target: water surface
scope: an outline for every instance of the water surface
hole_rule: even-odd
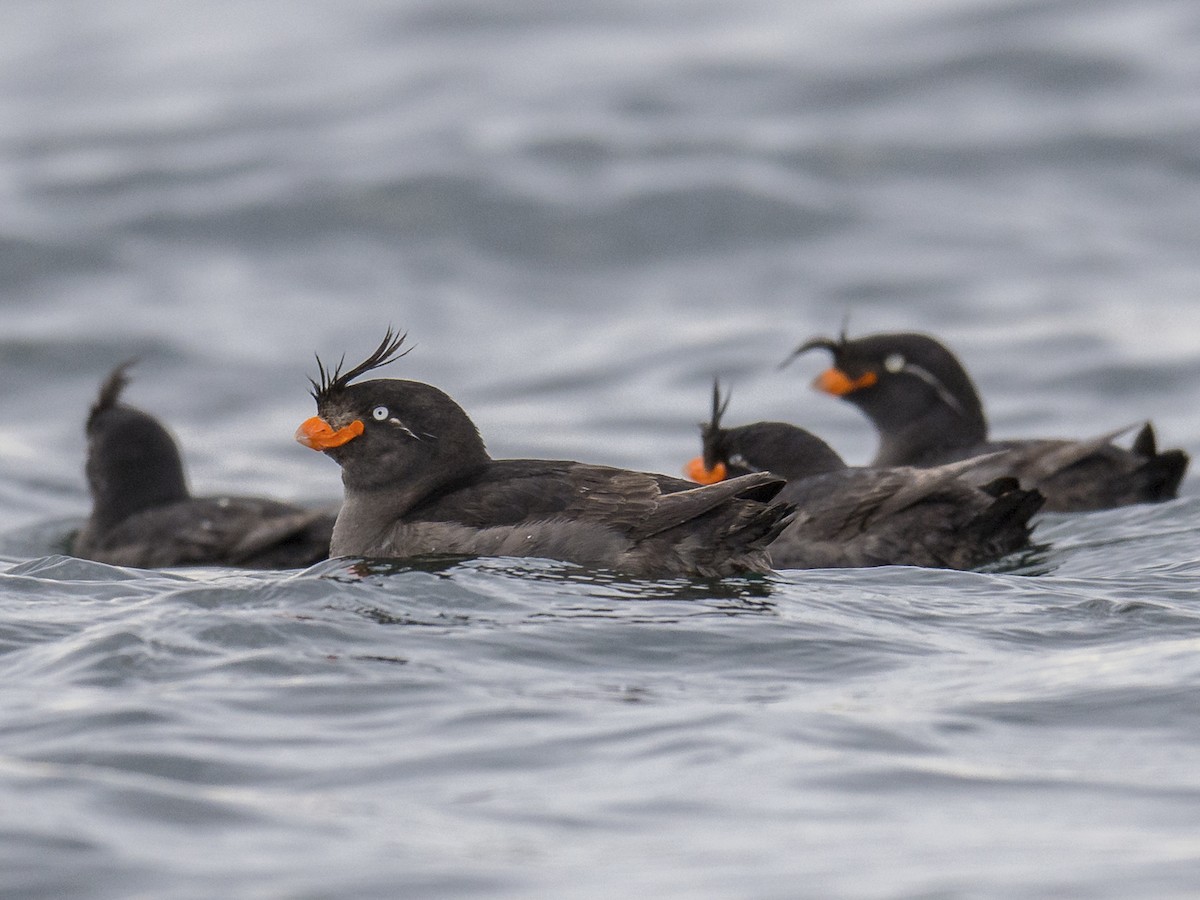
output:
[[[313,356],[361,358],[393,323],[417,345],[390,373],[437,383],[467,407],[495,455],[569,458],[674,473],[695,452],[714,374],[732,388],[731,424],[773,418],[810,426],[856,463],[870,458],[875,438],[855,410],[807,389],[823,359],[776,364],[814,332],[922,329],[943,335],[970,365],[998,436],[1088,435],[1152,418],[1165,445],[1200,449],[1200,314],[1195,236],[1200,230],[1200,11],[1181,0],[1133,2],[714,3],[381,2],[166,5],[137,0],[22,2],[8,4],[0,67],[0,491],[0,893],[15,897],[1187,897],[1199,881],[1200,499],[1193,476],[1173,503],[1040,521],[1037,552],[985,574],[888,569],[781,573],[762,580],[646,582],[535,559],[360,567],[336,560],[303,572],[133,571],[68,558],[65,538],[87,513],[81,424],[101,378],[118,361],[139,358],[127,399],[165,419],[182,442],[195,491],[262,493],[315,504],[340,497],[337,467],[289,439],[310,408]]]

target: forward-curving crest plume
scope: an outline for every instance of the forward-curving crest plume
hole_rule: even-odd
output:
[[[399,352],[407,336],[407,333],[396,333],[390,326],[379,345],[365,360],[344,373],[342,371],[345,358],[341,358],[336,366],[329,368],[317,356],[318,380],[309,379],[312,386],[311,394],[318,403],[327,399],[346,388],[352,380],[368,372],[381,367],[407,354],[412,348]]]
[[[88,423],[89,427],[100,414],[116,406],[120,396],[129,381],[128,370],[135,365],[138,359],[130,359],[115,367],[103,383],[99,391],[98,396],[89,413]]]
[[[843,319],[840,334],[836,340],[821,336],[812,338],[803,343],[779,364],[778,368],[782,369],[789,365],[796,357],[814,349],[823,349],[832,353],[836,358],[839,352],[846,347],[849,341],[848,335],[849,313]]]

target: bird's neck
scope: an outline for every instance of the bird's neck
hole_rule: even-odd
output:
[[[898,427],[879,429],[880,443],[873,466],[925,465],[955,457],[958,453],[972,449],[987,441],[987,427],[982,415],[963,414],[956,410],[940,406],[932,409],[923,415]]]
[[[355,485],[344,478],[344,501],[334,526],[331,548],[331,556],[366,556],[379,555],[387,544],[392,531],[414,509],[453,489],[458,485],[475,477],[481,467],[474,467],[469,470],[451,475],[427,475],[421,478],[409,479],[398,485],[364,487]]]
[[[114,527],[127,518],[137,513],[187,500],[190,496],[181,467],[177,466],[167,466],[134,473],[120,473],[111,477],[102,476],[93,485],[93,518],[98,529],[103,530]]]

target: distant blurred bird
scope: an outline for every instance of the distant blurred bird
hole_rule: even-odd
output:
[[[146,568],[203,565],[272,569],[304,567],[327,557],[334,519],[332,513],[309,510],[269,499],[237,496],[192,497],[187,488],[182,461],[176,443],[161,423],[146,413],[117,401],[127,382],[128,362],[116,367],[104,381],[87,420],[88,455],[85,469],[94,506],[89,520],[73,541],[74,555],[111,564]]]
[[[945,346],[931,336],[918,333],[880,333],[851,340],[843,333],[837,340],[818,336],[800,345],[788,359],[816,348],[831,352],[834,365],[816,378],[814,387],[857,405],[876,426],[881,442],[873,464],[879,466],[932,466],[999,450],[1010,451],[991,468],[981,467],[976,474],[984,480],[1000,475],[1016,476],[1023,487],[1039,489],[1045,496],[1047,511],[1080,511],[1173,499],[1189,464],[1189,456],[1180,449],[1158,451],[1154,428],[1146,422],[1128,450],[1111,443],[1133,425],[1084,440],[1034,439],[996,441],[988,439],[988,428],[979,394],[961,363]]]

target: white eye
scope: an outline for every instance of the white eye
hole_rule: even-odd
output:
[[[390,413],[387,407],[381,405],[375,407],[372,411],[372,416],[375,421],[384,421],[389,418]]]
[[[887,356],[884,361],[884,368],[891,373],[898,373],[904,369],[906,364],[905,358],[902,354],[894,353]]]

